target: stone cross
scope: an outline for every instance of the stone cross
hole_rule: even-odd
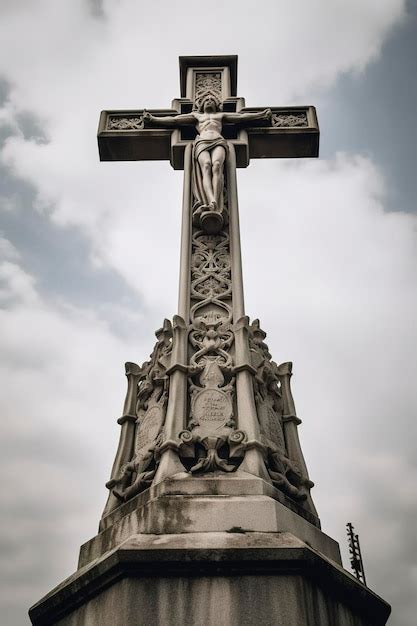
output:
[[[157,343],[150,359],[140,367],[133,363],[126,364],[128,387],[124,413],[119,420],[121,431],[119,446],[108,487],[110,494],[102,519],[102,528],[106,528],[106,517],[119,506],[147,488],[175,475],[202,476],[211,472],[242,472],[262,478],[278,490],[282,502],[317,526],[319,522],[309,491],[313,484],[309,479],[297,433],[298,420],[290,388],[291,363],[277,365],[272,359],[258,320],[249,323],[244,307],[236,176],[236,167],[248,167],[251,158],[318,157],[319,131],[314,106],[246,108],[244,99],[236,96],[237,56],[203,56],[199,57],[180,57],[181,98],[173,100],[172,109],[107,111],[101,113],[98,135],[100,160],[169,160],[174,169],[184,169],[184,182],[178,315],[157,332]]]
[[[236,179],[236,167],[245,167],[253,157],[317,156],[318,130],[313,107],[245,109],[243,99],[236,97],[236,57],[180,57],[181,95],[171,110],[103,111],[98,132],[101,159],[170,159],[173,166],[184,170],[179,303],[178,314],[156,331],[156,343],[149,359],[141,365],[125,363],[128,386],[122,417],[119,444],[108,486],[110,492],[97,535],[81,546],[77,571],[31,608],[30,617],[34,625],[169,626],[181,624],[299,624],[385,626],[391,609],[387,604],[342,568],[339,545],[322,531],[310,493],[311,486],[299,441],[297,416],[290,386],[292,363],[274,363],[258,319],[250,323],[244,310]]]

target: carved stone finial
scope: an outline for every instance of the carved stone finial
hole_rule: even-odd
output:
[[[142,372],[142,368],[138,365],[136,363],[130,362],[126,362],[125,365],[125,370],[126,376],[133,375],[139,376]]]
[[[158,341],[161,337],[168,338],[172,337],[172,325],[171,321],[165,318],[163,322],[163,326],[155,331],[155,336],[157,337]]]
[[[278,366],[278,372],[279,376],[292,376],[292,372],[293,364],[292,362],[284,362]]]
[[[258,337],[258,336],[265,340],[266,336],[266,332],[263,331],[260,326],[260,320],[258,319],[254,319],[251,325],[251,331],[254,337]]]

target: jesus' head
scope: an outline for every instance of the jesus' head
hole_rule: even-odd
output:
[[[200,100],[199,107],[200,112],[209,113],[213,113],[219,110],[220,106],[220,101],[213,93],[208,93]]]

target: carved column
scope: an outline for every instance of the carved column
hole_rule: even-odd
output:
[[[167,372],[170,382],[170,390],[164,428],[164,440],[160,448],[161,459],[154,481],[155,485],[165,478],[185,470],[178,457],[178,435],[185,428],[187,411],[187,328],[183,318],[175,315],[173,327],[173,347],[171,365]]]
[[[158,470],[154,480],[155,484],[185,469],[178,457],[178,434],[186,428],[187,418],[188,342],[188,331],[190,304],[190,259],[191,255],[192,211],[192,145],[190,144],[185,148],[181,240],[178,315],[174,317],[173,332],[173,348],[170,366],[167,372],[170,379],[170,390],[168,402],[166,420],[164,429],[165,439],[161,447],[161,458]]]
[[[128,361],[125,365],[125,371],[127,379],[127,391],[123,411],[123,415],[117,420],[121,427],[119,443],[111,474],[110,480],[106,485],[110,487],[117,478],[124,464],[132,459],[135,435],[135,426],[137,418],[136,410],[138,383],[142,370],[137,364]],[[110,491],[108,499],[103,513],[103,517],[109,513],[120,504],[120,500]]]
[[[281,383],[283,406],[283,420],[285,440],[289,458],[299,467],[303,480],[303,490],[306,495],[306,507],[317,517],[317,511],[310,495],[310,489],[315,485],[309,478],[307,467],[301,448],[298,432],[298,427],[302,422],[297,416],[291,389],[292,362],[285,362],[280,365],[278,369],[278,374]]]

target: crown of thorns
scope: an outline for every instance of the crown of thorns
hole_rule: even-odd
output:
[[[204,109],[204,105],[207,100],[213,100],[215,103],[217,108],[220,108],[221,104],[221,102],[217,94],[211,91],[208,91],[203,93],[200,97],[196,99],[195,104],[195,108],[201,111]]]

